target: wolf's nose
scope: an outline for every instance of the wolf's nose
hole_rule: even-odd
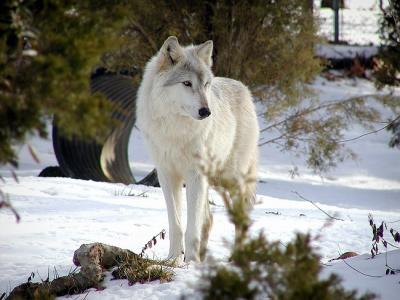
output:
[[[199,115],[201,118],[202,119],[203,119],[209,116],[211,113],[209,109],[210,108],[204,107],[203,107],[199,109]]]

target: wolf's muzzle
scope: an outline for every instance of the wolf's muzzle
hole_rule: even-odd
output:
[[[203,108],[200,108],[198,114],[199,112],[200,119],[202,119],[206,118],[211,115],[211,113],[209,109],[210,108],[205,107],[201,107]]]

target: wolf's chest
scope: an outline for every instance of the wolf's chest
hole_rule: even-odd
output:
[[[178,119],[172,120],[168,118],[160,122],[153,123],[147,128],[146,137],[149,142],[149,149],[157,165],[162,165],[167,167],[181,170],[193,167],[201,162],[201,160],[212,158],[219,162],[224,163],[229,156],[232,149],[234,137],[234,124],[226,124],[222,122],[216,122],[211,119],[207,120],[192,122],[182,122]]]

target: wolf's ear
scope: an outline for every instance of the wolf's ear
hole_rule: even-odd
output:
[[[175,36],[171,36],[166,39],[166,40],[161,48],[161,52],[163,56],[163,65],[169,64],[172,65],[176,64],[179,60],[183,58],[184,55],[182,47],[179,44],[178,40]]]
[[[197,46],[197,54],[199,58],[203,60],[204,63],[211,67],[212,65],[212,56],[213,46],[213,42],[214,41],[210,40],[204,43]]]

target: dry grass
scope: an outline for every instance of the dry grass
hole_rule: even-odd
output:
[[[154,260],[139,258],[141,257],[132,256],[128,257],[121,258],[118,263],[118,267],[111,273],[115,279],[127,279],[130,285],[137,283],[145,283],[153,281],[158,280],[162,283],[172,281],[175,274],[173,271],[173,267],[175,267],[174,261],[160,260]]]

